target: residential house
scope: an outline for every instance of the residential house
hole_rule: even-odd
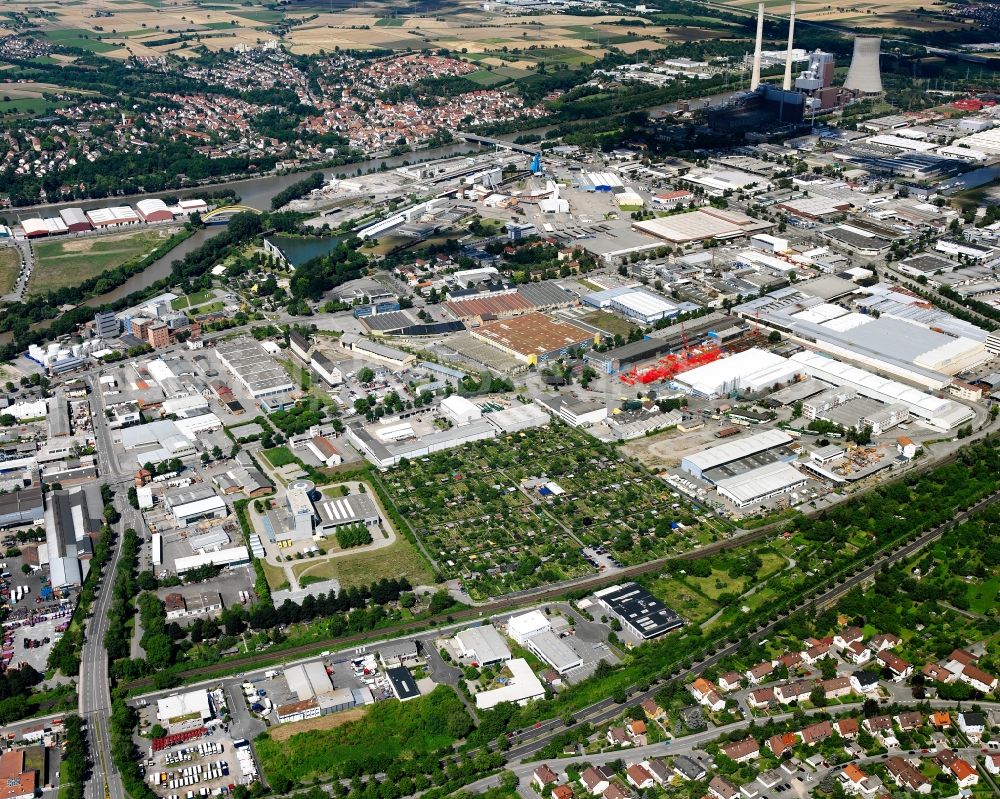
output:
[[[801,652],[790,652],[784,654],[778,658],[778,664],[784,666],[790,671],[796,668],[803,663],[803,658]]]
[[[788,704],[808,699],[812,689],[812,684],[804,680],[801,680],[775,686],[774,690],[775,698],[782,704]]]
[[[972,742],[978,743],[981,739],[986,726],[986,719],[984,714],[979,712],[962,711],[958,715],[958,727]]]
[[[828,655],[832,645],[832,641],[821,640],[810,646],[800,653],[804,662],[810,665],[814,665],[820,660]]]
[[[756,689],[750,693],[747,698],[747,702],[753,709],[766,709],[771,703],[775,701],[775,694],[774,689],[770,687]]]
[[[883,716],[877,716],[865,719],[863,723],[864,728],[881,742],[884,746],[889,747],[898,745],[898,741],[895,736],[892,717],[885,715]]]
[[[548,785],[553,784],[558,782],[558,776],[547,764],[543,764],[534,770],[532,778],[532,784],[540,793]]]
[[[631,746],[632,742],[624,727],[613,727],[608,730],[606,737],[609,745],[613,746],[626,747]]]
[[[580,781],[582,786],[590,793],[595,796],[600,795],[606,790],[610,783],[608,778],[604,774],[593,767],[589,767],[580,774]]]
[[[951,720],[950,713],[945,710],[939,710],[932,713],[931,718],[931,722],[935,728],[942,729],[951,729]]]
[[[703,705],[707,707],[713,712],[721,712],[725,707],[725,701],[717,692],[713,691],[706,695],[702,702]]]
[[[833,727],[840,736],[846,739],[853,739],[858,735],[859,729],[859,721],[855,718],[845,717],[834,722]]]
[[[647,727],[645,721],[639,720],[632,720],[626,724],[626,731],[635,746],[645,746],[647,742]]]
[[[553,799],[573,799],[574,795],[572,788],[568,784],[564,784],[555,787],[552,791],[552,795]]]
[[[974,664],[970,664],[963,669],[959,676],[959,680],[969,685],[974,689],[982,693],[992,693],[997,689],[998,683],[998,678],[984,671]]]
[[[894,652],[890,650],[880,650],[875,658],[886,668],[891,672],[893,681],[899,682],[911,676],[913,672],[913,668],[911,664],[904,660]]]
[[[787,732],[783,734],[777,734],[768,739],[767,746],[775,757],[781,758],[784,753],[793,749],[799,740],[797,735],[791,732]]]
[[[850,679],[852,687],[856,693],[863,694],[873,693],[877,691],[878,687],[878,679],[875,675],[862,671],[856,671],[851,675]]]
[[[612,783],[604,790],[603,795],[604,799],[630,799],[630,794],[617,784]]]
[[[936,764],[944,770],[948,770],[952,764],[958,759],[958,755],[951,749],[946,746],[936,753],[933,759]]]
[[[700,763],[689,757],[681,755],[673,758],[673,771],[684,780],[693,781],[703,779],[707,774],[706,770]]]
[[[988,773],[992,775],[1000,775],[1000,754],[989,754],[985,760],[985,766]]]
[[[689,686],[689,690],[696,701],[705,705],[705,700],[710,694],[714,693],[718,694],[718,689],[715,684],[703,678],[699,677]]]
[[[658,720],[664,717],[665,713],[664,709],[657,704],[654,699],[646,699],[641,704],[641,706],[648,719],[653,720]]]
[[[927,794],[931,792],[931,783],[920,771],[907,761],[898,756],[891,756],[885,760],[885,768],[898,787],[922,794]]]
[[[844,767],[839,776],[840,785],[847,794],[860,796],[870,799],[876,795],[882,786],[881,781],[866,774],[854,764],[850,763]]]
[[[919,728],[923,726],[924,720],[922,713],[915,711],[906,711],[895,716],[895,720],[901,731],[908,732]]]
[[[935,663],[929,662],[923,667],[922,672],[925,678],[939,682],[945,683],[949,683],[953,682],[957,679],[957,675],[949,671],[943,667]]]
[[[822,721],[807,726],[801,730],[799,734],[804,744],[812,746],[823,741],[832,736],[833,732],[832,722],[828,721]]]
[[[720,747],[721,751],[728,757],[738,763],[743,763],[758,758],[760,754],[760,748],[756,739],[752,737],[747,737],[745,739],[727,744]]]
[[[826,699],[834,699],[849,695],[853,692],[849,676],[840,676],[822,681],[824,693]]]
[[[771,661],[763,661],[745,672],[748,680],[751,685],[758,685],[766,680],[774,671],[775,667]]]
[[[725,692],[729,692],[739,690],[742,686],[740,675],[735,670],[722,675],[719,679],[718,684],[721,690]]]
[[[627,766],[626,770],[626,778],[629,783],[638,790],[643,790],[653,787],[654,781],[653,775],[641,764],[638,763]]]
[[[671,768],[669,768],[663,760],[652,760],[650,761],[644,761],[642,764],[651,775],[658,786],[665,787],[670,781],[674,772]]]
[[[968,651],[961,648],[956,648],[948,657],[944,665],[947,670],[957,675],[961,673],[968,665],[974,665],[978,662],[979,657]]]
[[[901,641],[899,637],[891,633],[885,633],[874,636],[868,643],[869,647],[875,652],[880,652],[886,649],[892,649],[899,645]]]
[[[744,799],[757,799],[760,795],[760,786],[754,779],[754,781],[746,783],[740,786],[740,796]]]
[[[863,641],[863,630],[857,627],[847,627],[835,635],[833,641],[834,646],[841,651],[846,650],[852,643],[858,643]]]
[[[734,799],[739,794],[739,790],[733,785],[721,776],[715,776],[710,782],[708,788],[709,795],[713,796],[717,799]]]
[[[5,799],[30,799],[35,796],[38,779],[38,770],[26,768],[25,755],[25,749],[9,749],[0,756],[0,795]]]
[[[957,784],[960,789],[964,789],[978,784],[979,778],[976,768],[963,759],[957,758],[950,764],[949,769],[956,780]]]
[[[856,665],[863,665],[871,660],[872,655],[872,651],[860,641],[854,641],[845,648],[842,652],[843,657]]]

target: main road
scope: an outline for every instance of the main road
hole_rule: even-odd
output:
[[[82,650],[78,690],[80,715],[85,720],[90,738],[91,774],[85,789],[86,799],[127,799],[119,774],[112,763],[110,745],[110,726],[111,704],[108,657],[103,640],[108,630],[113,576],[121,555],[121,531],[129,527],[142,531],[142,516],[123,499],[124,493],[119,491],[113,501],[121,517],[111,556],[98,583],[91,617],[85,624],[85,640]],[[129,471],[122,472],[116,458],[104,409],[101,389],[92,375],[87,377],[94,406],[92,416],[101,480],[116,490],[133,478]]]

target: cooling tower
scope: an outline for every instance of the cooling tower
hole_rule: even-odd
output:
[[[880,94],[883,90],[880,74],[880,65],[879,61],[881,37],[856,37],[854,43],[854,50],[848,74],[845,81],[844,88],[853,92],[864,94]]]
[[[788,35],[787,51],[784,76],[782,88],[786,92],[791,90],[792,86],[793,43],[794,35],[795,11],[795,0],[791,0]]]
[[[752,74],[750,88],[751,91],[756,91],[760,84],[761,72],[761,59],[763,32],[764,14],[765,4],[759,2],[754,55],[753,57]]]

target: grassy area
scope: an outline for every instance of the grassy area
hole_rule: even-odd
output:
[[[978,584],[972,584],[968,586],[969,609],[976,613],[984,614],[991,608],[995,606],[1000,590],[1000,577],[993,577]]]
[[[581,321],[605,331],[613,335],[619,335],[626,338],[630,333],[632,329],[632,325],[625,320],[603,311],[596,311],[591,313],[581,316]]]
[[[248,11],[241,9],[239,10],[233,10],[229,12],[234,16],[248,19],[260,23],[271,24],[280,22],[284,20],[284,13],[280,11],[264,9]]]
[[[383,578],[397,578],[405,576],[412,585],[429,584],[434,580],[424,560],[414,546],[401,535],[397,535],[397,541],[388,547],[346,556],[342,556],[318,562],[303,561],[292,566],[296,579],[310,578],[325,579],[334,578],[340,581],[342,587],[369,585]]]
[[[268,584],[272,590],[278,590],[289,586],[285,571],[281,567],[271,564],[265,560],[258,560],[263,568]]]
[[[213,299],[215,295],[214,291],[210,290],[203,290],[179,297],[172,301],[171,305],[174,310],[182,310],[189,307],[203,304]]]
[[[67,106],[66,102],[55,101],[40,97],[35,98],[22,98],[0,99],[0,114],[24,114],[41,115],[50,111],[55,108]]]
[[[225,303],[221,301],[214,301],[198,307],[193,308],[190,310],[190,314],[197,315],[217,312],[225,308]]]
[[[290,450],[284,446],[279,446],[268,450],[264,450],[263,454],[274,468],[280,468],[287,465],[300,462],[298,458],[292,454]]]
[[[12,247],[5,247],[0,250],[0,294],[4,294],[12,290],[14,286],[20,266],[20,256],[16,248]]]
[[[29,284],[29,293],[36,293],[79,284],[83,281],[120,266],[134,259],[140,259],[157,248],[173,233],[169,230],[159,229],[117,234],[85,237],[60,241],[49,241],[33,244],[36,260]]]
[[[452,687],[439,686],[432,693],[404,703],[387,701],[370,706],[364,717],[332,729],[318,730],[292,736],[280,742],[263,733],[254,742],[263,770],[271,786],[309,783],[345,773],[364,773],[373,761],[386,763],[418,757],[452,745],[458,737],[464,736],[473,726],[468,714]]]
[[[699,623],[711,617],[718,609],[718,604],[706,596],[677,578],[671,577],[666,577],[649,581],[648,586],[652,594],[693,623]]]

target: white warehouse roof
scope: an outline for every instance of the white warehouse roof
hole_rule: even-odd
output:
[[[796,364],[783,357],[758,348],[753,348],[682,373],[674,378],[674,383],[683,389],[704,397],[719,396],[738,389],[747,389],[755,391],[790,380],[799,371]]]
[[[481,626],[462,630],[455,636],[463,652],[474,656],[477,661],[488,664],[500,661],[508,661],[511,657],[511,652],[501,636],[492,625],[483,625]]]
[[[250,558],[247,546],[241,546],[179,558],[175,559],[175,570],[179,575],[196,568],[207,565],[215,565],[226,566],[241,563],[248,563]]]
[[[507,662],[506,667],[511,673],[511,680],[503,687],[476,694],[476,704],[479,709],[489,709],[502,702],[512,702],[523,704],[530,700],[543,697],[545,693],[543,686],[527,662],[523,659],[514,659]]]
[[[173,719],[179,719],[197,714],[203,721],[212,718],[210,698],[207,690],[201,689],[182,694],[174,695],[157,700],[157,716],[160,721],[167,722]]]
[[[721,465],[735,461],[792,442],[792,437],[783,431],[776,429],[771,429],[743,438],[727,442],[687,456],[683,460],[685,464],[692,466],[703,472]]]
[[[905,384],[881,376],[815,352],[805,350],[793,355],[790,359],[800,366],[805,373],[839,386],[847,386],[857,391],[859,395],[889,403],[904,403],[912,414],[943,430],[950,430],[971,420],[974,416],[973,410],[953,400],[937,397]]]
[[[171,509],[177,519],[182,519],[194,517],[224,509],[226,505],[225,501],[217,495],[178,505],[173,505]]]
[[[789,463],[777,461],[735,476],[718,480],[716,486],[718,492],[740,506],[754,503],[759,500],[781,493],[803,484],[807,481],[806,477]]]
[[[323,665],[320,661],[312,661],[307,663],[292,666],[284,670],[284,675],[289,689],[296,694],[300,702],[308,700],[322,694],[333,693],[333,684]]]

